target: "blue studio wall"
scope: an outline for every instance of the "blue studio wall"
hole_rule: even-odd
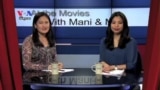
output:
[[[116,11],[121,11],[127,16],[129,25],[130,27],[130,35],[134,37],[137,40],[138,44],[145,44],[146,42],[147,35],[148,23],[150,4],[150,0],[136,0],[132,1],[126,0],[49,0],[45,1],[41,0],[14,0],[15,6],[16,24],[17,22],[18,37],[19,43],[22,43],[25,37],[32,33],[32,21],[33,17],[37,12],[42,11],[47,12],[50,16],[52,21],[54,32],[56,36],[56,42],[58,43],[57,47],[57,51],[59,55],[59,59],[63,61],[69,66],[69,63],[67,64],[70,60],[74,60],[71,62],[78,63],[75,66],[80,63],[76,61],[82,61],[83,63],[82,59],[85,61],[92,62],[88,60],[93,60],[93,61],[90,65],[96,62],[99,58],[98,53],[99,55],[99,47],[100,39],[105,36],[105,32],[107,27],[107,22],[111,14]],[[85,66],[84,62],[82,66]]]

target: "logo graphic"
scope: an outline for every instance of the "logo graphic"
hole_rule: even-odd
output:
[[[19,18],[19,20],[31,20],[31,17],[36,14],[36,11],[34,10],[30,11],[32,10],[17,10],[16,12]]]

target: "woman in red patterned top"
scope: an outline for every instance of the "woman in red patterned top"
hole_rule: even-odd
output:
[[[63,68],[63,64],[57,61],[56,57],[57,53],[56,52],[55,39],[54,35],[52,31],[51,22],[50,18],[46,13],[42,12],[39,12],[34,16],[33,21],[33,31],[32,35],[27,36],[24,41],[22,45],[22,52],[23,66],[25,70],[36,70],[51,69],[51,65],[54,61],[55,62],[59,63],[59,69]]]

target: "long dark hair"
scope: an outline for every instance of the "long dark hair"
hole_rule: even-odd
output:
[[[113,18],[118,16],[122,18],[123,22],[123,29],[121,33],[120,42],[119,40],[118,48],[125,48],[126,44],[130,41],[129,32],[128,22],[126,16],[121,12],[114,12],[111,16],[108,22],[108,27],[106,31],[106,38],[104,42],[106,46],[106,48],[110,48],[108,49],[113,50],[114,48],[113,32],[111,29],[111,25]]]
[[[50,47],[55,46],[55,40],[54,33],[53,33],[51,25],[52,25],[51,22],[50,18],[48,14],[44,12],[40,12],[36,13],[36,14],[33,19],[33,24],[32,25],[33,29],[33,33],[32,38],[34,45],[37,46],[43,47],[43,45],[40,41],[39,38],[38,31],[34,26],[37,22],[40,17],[44,16],[48,18],[50,24],[50,28],[47,34],[46,33],[46,37],[49,43]]]

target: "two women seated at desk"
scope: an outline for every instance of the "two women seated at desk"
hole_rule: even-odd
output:
[[[129,29],[127,19],[125,15],[120,12],[116,12],[111,15],[111,16],[108,23],[108,27],[106,31],[106,37],[101,40],[100,47],[100,62],[102,63],[103,67],[103,71],[106,72],[116,69],[131,69],[135,68],[137,60],[137,52],[138,52],[137,48],[137,44],[135,39],[129,36]],[[51,26],[51,21],[49,17],[46,13],[42,12],[38,12],[34,17],[33,22],[33,33],[27,37],[26,38],[23,43],[22,48],[23,67],[27,70],[33,69],[34,70],[52,69],[51,68],[51,63],[56,62],[60,63],[59,64],[59,69],[63,68],[63,64],[56,59],[56,52],[55,39]]]

